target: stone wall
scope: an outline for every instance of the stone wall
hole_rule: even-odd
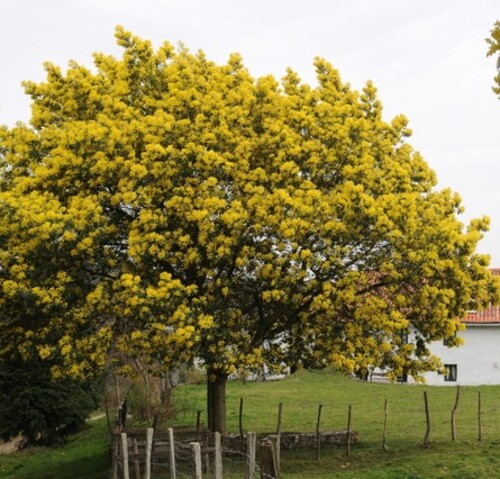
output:
[[[317,437],[315,433],[307,433],[281,432],[281,449],[313,449],[317,447]],[[320,433],[320,445],[345,445],[347,442],[347,430],[342,431],[328,431]],[[239,449],[241,446],[241,436],[234,434],[228,434],[224,439],[224,447],[228,449]],[[351,443],[354,443],[358,441],[358,433],[355,431],[350,431]],[[258,441],[272,434],[266,434],[258,433]]]

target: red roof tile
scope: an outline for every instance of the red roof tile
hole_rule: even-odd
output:
[[[463,320],[464,323],[469,324],[485,324],[500,323],[500,306],[491,306],[481,311],[470,311],[467,315]]]

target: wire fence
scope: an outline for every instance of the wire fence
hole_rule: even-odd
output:
[[[160,430],[155,432],[151,455],[151,478],[173,478],[171,463],[175,463],[176,478],[225,478],[276,477],[282,460],[285,465],[295,454],[311,461],[330,454],[349,456],[352,451],[355,461],[357,451],[371,451],[376,454],[405,452],[415,448],[430,449],[437,444],[467,443],[500,444],[500,396],[495,388],[467,388],[462,391],[459,387],[427,390],[412,388],[398,398],[382,399],[379,394],[372,397],[352,397],[350,403],[330,401],[317,404],[307,400],[300,404],[281,402],[277,404],[274,415],[270,406],[266,413],[254,418],[252,414],[245,415],[241,400],[231,423],[239,425],[240,432],[223,438],[220,453],[220,466],[217,470],[217,454],[214,443],[214,436],[201,428],[175,428],[173,462],[168,453],[169,443],[166,433]],[[145,429],[141,429],[141,440],[136,436],[138,455],[134,454],[134,430],[129,430],[128,440],[130,477],[136,479],[145,477],[146,462]],[[248,434],[242,430],[244,425],[261,426],[256,453],[249,454]],[[274,446],[275,461],[268,461],[262,466],[266,451],[260,447],[262,440],[275,435],[280,439]],[[122,464],[123,456],[115,443],[116,459],[116,474],[113,479],[125,478]],[[198,443],[200,449],[199,470],[200,476],[196,475],[196,462],[191,443]],[[254,467],[250,474],[248,464],[253,454]],[[309,452],[289,453],[290,448]],[[289,433],[290,425],[299,432]]]
[[[277,478],[279,473],[279,439],[275,439],[274,445],[271,444],[271,460],[265,458],[266,446],[265,441],[257,446],[255,433],[246,434],[244,443],[239,447],[233,442],[227,446],[223,445],[220,434],[196,431],[188,434],[185,429],[180,431],[177,439],[173,429],[155,431],[151,428],[147,429],[125,429],[112,435],[111,448],[111,479],[118,479],[194,479],[229,479],[244,478],[251,479],[255,477],[266,479]]]

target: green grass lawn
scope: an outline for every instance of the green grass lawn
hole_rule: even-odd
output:
[[[347,457],[342,447],[323,448],[320,460],[316,461],[316,451],[282,451],[282,477],[286,479],[329,478],[407,479],[448,478],[500,478],[500,387],[462,388],[456,421],[457,442],[452,443],[450,433],[450,415],[455,399],[456,388],[366,383],[348,379],[338,374],[325,371],[321,372],[302,372],[277,382],[229,382],[227,390],[228,429],[237,433],[240,397],[244,399],[243,426],[244,431],[275,432],[279,402],[283,403],[282,431],[315,431],[318,405],[322,403],[321,431],[345,429],[348,405],[352,405],[352,428],[358,432],[360,441],[353,446],[351,457]],[[66,447],[51,449],[37,449],[0,457],[0,478],[56,478],[97,479],[107,477],[107,433],[105,419],[94,422],[83,432],[71,438]],[[174,399],[179,413],[177,422],[194,424],[197,410],[205,411],[205,386],[186,386],[176,388]],[[428,449],[421,447],[426,428],[423,397],[424,390],[428,393],[431,421],[431,443]],[[388,452],[382,450],[383,411],[385,398],[389,405],[387,440]],[[482,443],[478,442],[477,398],[481,390],[482,408]]]
[[[323,449],[320,461],[316,460],[316,451],[283,452],[283,478],[290,478],[405,478],[409,479],[442,477],[453,478],[487,478],[500,477],[500,413],[500,386],[462,387],[456,418],[456,443],[451,442],[450,414],[455,401],[456,387],[433,387],[421,385],[367,383],[350,379],[338,374],[324,371],[320,372],[302,372],[281,381],[271,382],[229,382],[227,390],[227,417],[229,431],[238,432],[239,402],[243,398],[243,427],[244,431],[271,432],[276,431],[279,402],[283,403],[282,431],[315,431],[319,404],[322,404],[320,430],[337,430],[346,428],[348,406],[352,405],[352,429],[359,433],[359,442],[353,446],[351,457],[347,458],[342,448]],[[184,422],[193,422],[196,409],[205,411],[205,394],[202,386],[181,386],[176,391],[177,405],[185,407]],[[428,393],[431,422],[431,444],[429,449],[422,448],[426,427],[423,391]],[[382,450],[382,438],[385,398],[389,408],[387,437],[388,453]],[[478,443],[478,391],[481,391],[481,421],[482,443]]]
[[[19,479],[104,479],[108,477],[108,440],[106,419],[102,418],[95,421],[89,421],[88,426],[83,431],[70,437],[68,441],[64,446],[52,448],[32,448],[9,455],[0,455],[0,478]]]
[[[423,395],[424,390],[428,394],[432,429],[431,443],[450,442],[450,413],[455,401],[456,387],[433,387],[422,385],[368,383],[349,379],[337,373],[302,371],[281,381],[251,382],[229,381],[227,388],[227,412],[228,430],[238,432],[239,400],[243,397],[243,427],[244,431],[271,432],[276,429],[279,403],[283,403],[282,431],[315,431],[318,407],[322,403],[321,430],[338,430],[346,427],[348,405],[352,405],[352,428],[359,432],[361,442],[367,444],[380,443],[382,437],[384,401],[388,399],[388,445],[394,448],[422,442],[426,428]],[[474,441],[478,435],[477,419],[478,391],[481,391],[482,413],[482,436],[485,441],[500,440],[500,386],[485,386],[481,387],[462,387],[456,418],[457,441]],[[180,412],[177,420],[193,424],[197,410],[206,411],[204,386],[191,386],[185,385],[176,389],[174,398]]]

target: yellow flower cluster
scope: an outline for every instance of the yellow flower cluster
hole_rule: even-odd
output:
[[[498,284],[485,269],[488,260],[474,251],[487,225],[487,219],[473,221],[466,230],[456,216],[463,210],[457,194],[436,190],[436,178],[421,156],[406,142],[411,132],[403,115],[384,122],[381,103],[371,82],[360,93],[341,81],[339,73],[323,59],[315,59],[317,86],[306,85],[289,69],[281,82],[270,76],[254,79],[236,54],[224,65],[214,64],[202,54],[165,44],[155,51],[150,43],[118,27],[116,37],[123,50],[122,59],[96,53],[94,71],[72,62],[66,71],[47,63],[47,79],[42,83],[27,82],[24,87],[33,100],[31,124],[0,129],[0,306],[23,353],[54,361],[54,375],[83,376],[106,365],[110,358],[142,357],[172,365],[179,361],[203,360],[211,370],[227,374],[268,365],[280,366],[301,360],[322,366],[328,361],[350,372],[379,365],[416,372],[436,365],[424,348],[402,344],[401,334],[415,327],[424,340],[453,336],[459,326],[456,320],[468,308],[498,299]],[[0,343],[0,355],[14,346]]]

